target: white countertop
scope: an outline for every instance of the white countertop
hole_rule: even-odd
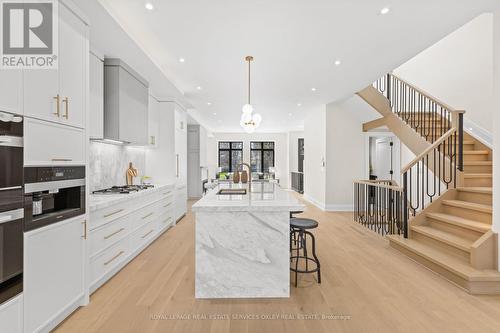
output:
[[[194,212],[241,211],[304,211],[306,206],[299,202],[292,192],[281,189],[278,184],[266,182],[251,182],[251,191],[248,191],[248,184],[235,184],[231,182],[221,183],[213,189],[209,191],[206,195],[193,205],[192,209]],[[225,188],[233,188],[231,189],[243,188],[247,189],[247,195],[218,195],[217,192]]]
[[[89,211],[91,212],[112,206],[121,202],[133,199],[139,197],[148,195],[156,192],[162,190],[169,188],[173,188],[176,186],[173,184],[169,184],[165,185],[154,185],[154,188],[139,191],[126,194],[89,194]]]

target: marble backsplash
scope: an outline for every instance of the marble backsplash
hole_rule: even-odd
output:
[[[138,169],[138,177],[135,178],[134,183],[139,185],[141,176],[145,175],[146,157],[146,148],[115,145],[98,142],[90,142],[89,181],[90,191],[93,191],[113,186],[126,185],[126,171],[131,161],[136,169]]]

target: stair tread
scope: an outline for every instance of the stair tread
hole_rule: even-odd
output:
[[[441,251],[431,246],[414,239],[406,239],[398,235],[388,235],[387,238],[391,241],[403,247],[440,266],[469,281],[500,281],[500,272],[493,270],[481,270],[473,268],[469,263],[459,258]]]
[[[491,229],[491,225],[484,223],[476,221],[463,218],[455,215],[440,213],[427,213],[426,216],[430,218],[435,219],[447,223],[462,227],[468,229],[477,231],[485,233]]]
[[[411,227],[412,230],[434,239],[455,247],[467,252],[470,252],[473,242],[472,240],[466,239],[442,230],[437,229],[430,226],[420,225],[416,226]]]
[[[490,173],[465,173],[462,175],[466,178],[491,178],[494,176]]]
[[[492,194],[492,187],[459,187],[456,189],[460,192],[466,192],[479,193],[488,194]]]
[[[464,149],[463,154],[474,155],[486,155],[490,153],[486,150],[465,150]]]
[[[456,200],[444,200],[441,202],[445,205],[457,207],[470,209],[488,213],[492,213],[493,209],[491,205],[487,205],[470,202],[466,201]]]
[[[493,165],[493,161],[465,161],[462,163],[466,166],[489,166]]]

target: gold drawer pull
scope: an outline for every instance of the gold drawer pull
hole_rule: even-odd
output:
[[[69,97],[65,97],[63,100],[64,105],[65,103],[65,114],[61,117],[68,119],[69,119]]]
[[[170,194],[171,193],[173,192],[171,191],[167,191],[169,192],[164,192],[163,195],[165,195],[165,196]]]
[[[106,240],[121,232],[125,230],[125,228],[120,228],[120,229],[110,234],[111,235],[104,236],[105,241]]]
[[[104,263],[105,267],[106,266],[112,262],[124,253],[123,249],[122,251],[121,251],[109,260]]]
[[[72,161],[72,159],[62,158],[52,158],[52,161],[55,162],[68,162]]]
[[[148,214],[147,215],[142,217],[143,220],[153,215],[155,213],[152,212]]]
[[[163,221],[163,223],[166,223],[170,221],[171,219],[171,217],[169,217],[169,218]]]
[[[105,215],[102,217],[106,218],[119,213],[123,211],[124,211],[124,209],[120,209],[116,211]]]
[[[168,204],[163,206],[163,208],[166,208],[170,206],[171,204],[172,203],[168,203]]]
[[[85,219],[82,223],[84,230],[84,235],[82,237],[85,241],[87,238],[87,222]]]
[[[155,230],[153,229],[151,230],[141,237],[143,240],[145,238]]]
[[[52,114],[55,115],[57,115],[55,116],[60,117],[60,104],[61,98],[59,94],[57,94],[57,96],[52,98],[56,100],[56,112]]]

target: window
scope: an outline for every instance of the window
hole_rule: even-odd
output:
[[[250,156],[252,172],[267,173],[270,167],[274,167],[274,142],[251,142],[250,147]]]
[[[242,163],[243,159],[243,142],[219,142],[219,167],[221,168],[221,172],[234,172],[238,164]]]

